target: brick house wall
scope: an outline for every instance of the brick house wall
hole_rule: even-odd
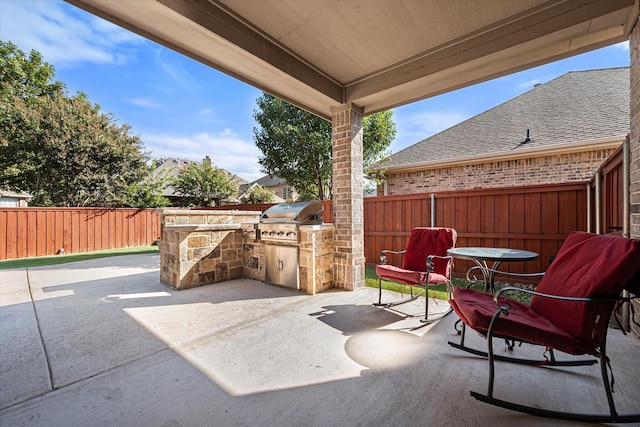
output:
[[[476,164],[459,165],[406,172],[395,173],[390,171],[386,173],[386,195],[410,194],[417,193],[475,189],[480,188],[495,188],[545,184],[552,184],[588,181],[592,178],[596,169],[614,152],[616,148],[608,148],[589,151],[515,159],[492,161]],[[384,186],[378,186],[378,195],[384,195]]]
[[[274,192],[276,196],[280,197],[286,201],[291,200],[295,200],[299,196],[295,192],[291,186],[285,183],[280,185],[267,187],[268,189]]]

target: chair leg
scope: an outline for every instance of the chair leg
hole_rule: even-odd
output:
[[[379,276],[378,280],[379,290],[379,299],[377,303],[373,303],[374,306],[380,307],[389,308],[404,304],[408,302],[413,301],[419,297],[425,292],[421,292],[414,295],[413,286],[410,287],[411,293],[408,297],[400,300],[384,303],[381,302],[382,296],[382,284],[381,282],[382,280]],[[409,316],[412,317],[417,317],[415,316]]]
[[[598,363],[598,359],[590,359],[572,360],[560,361],[556,360],[552,349],[550,360],[544,359],[526,359],[514,357],[504,356],[493,354],[492,356],[493,360],[531,366],[565,367],[582,366],[589,366]],[[466,324],[459,319],[458,319],[454,326],[457,334],[460,335],[460,339],[459,343],[448,341],[450,346],[468,353],[485,358],[489,358],[489,353],[484,351],[465,346]],[[460,330],[456,327],[461,324]],[[487,336],[484,337],[488,340]]]
[[[610,413],[613,418],[618,416],[612,394],[612,390],[611,383],[607,370],[608,364],[608,359],[606,355],[606,336],[607,332],[605,329],[605,336],[603,337],[602,344],[600,350],[600,367],[608,403],[610,409]]]
[[[425,298],[425,315],[424,319],[420,319],[421,323],[425,323],[426,324],[434,322],[441,319],[453,311],[454,310],[450,307],[449,306],[448,310],[443,313],[437,315],[431,319],[430,320],[428,316],[429,310],[428,311],[429,306],[428,287],[429,286],[425,286],[425,292],[424,290]]]
[[[493,324],[497,318],[500,312],[497,312],[492,319],[486,338],[488,345],[487,350],[487,355],[489,363],[489,377],[487,395],[471,391],[471,396],[478,400],[492,405],[519,412],[544,417],[564,420],[597,423],[635,423],[640,422],[640,414],[618,415],[613,400],[611,384],[607,370],[608,363],[608,359],[606,355],[606,335],[603,339],[603,344],[600,350],[600,357],[601,371],[610,410],[610,415],[588,414],[572,413],[548,410],[537,407],[528,406],[506,401],[493,397],[495,370],[495,360],[500,360],[500,358],[494,355],[493,342]]]
[[[489,365],[489,376],[487,396],[490,398],[493,398],[493,393],[495,370],[495,363],[493,347],[493,329],[492,327],[495,322],[497,318],[501,313],[498,311],[493,317],[489,327],[489,330],[486,338],[488,343],[487,350],[487,354]]]
[[[425,286],[425,314],[424,321],[425,323],[428,322],[428,311],[429,303],[428,290],[428,286]]]

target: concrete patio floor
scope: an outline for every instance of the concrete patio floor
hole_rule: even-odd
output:
[[[313,296],[250,280],[237,280],[178,292],[159,282],[159,255],[132,255],[46,267],[0,271],[0,426],[9,426],[379,426],[437,426],[578,425],[524,415],[483,404],[469,396],[469,390],[487,391],[487,362],[449,347],[446,341],[459,339],[454,330],[455,314],[429,326],[370,305],[377,297],[377,290],[367,288],[352,292],[334,290]],[[607,406],[598,366],[556,369],[520,367],[501,362],[496,379],[495,397],[559,410],[607,413]],[[621,414],[640,410],[640,344],[633,338],[611,330],[609,348],[615,379],[615,400]],[[541,348],[525,345],[514,350],[519,354],[541,356]],[[483,349],[484,340],[469,332],[467,343]],[[442,301],[431,310],[444,310],[449,306]],[[419,303],[407,309],[418,313],[422,307]]]

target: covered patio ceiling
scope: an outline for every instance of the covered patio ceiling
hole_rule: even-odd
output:
[[[66,0],[70,3],[325,118],[331,118],[331,108],[350,103],[363,109],[365,114],[381,111],[625,40],[630,26],[638,15],[638,0],[354,0]]]

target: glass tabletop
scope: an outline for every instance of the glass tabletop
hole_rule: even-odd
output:
[[[504,248],[478,247],[462,247],[458,248],[448,249],[447,254],[456,258],[471,260],[488,261],[516,262],[517,261],[529,261],[537,259],[540,256],[534,252],[524,250]]]

